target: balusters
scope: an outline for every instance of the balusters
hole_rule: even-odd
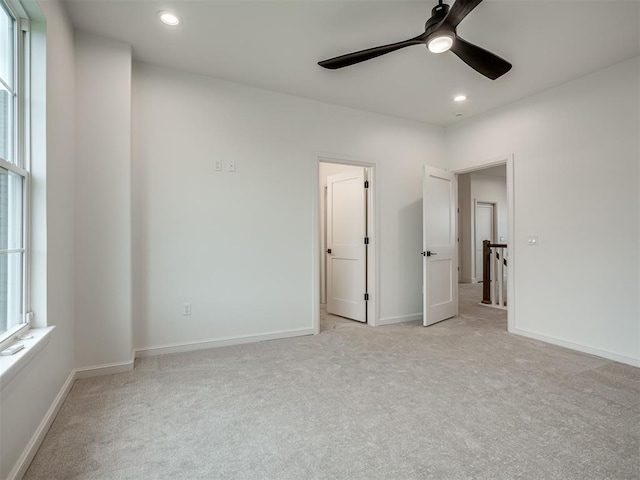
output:
[[[487,239],[483,243],[483,296],[482,303],[501,308],[505,308],[506,304],[504,292],[504,278],[506,263],[505,253],[507,248],[507,244],[492,244]]]

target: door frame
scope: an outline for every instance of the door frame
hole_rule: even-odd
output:
[[[491,205],[492,207],[492,220],[491,218],[492,226],[492,243],[495,243],[497,235],[498,225],[498,202],[490,201],[485,201],[474,198],[472,217],[473,227],[473,247],[471,250],[471,259],[473,270],[472,283],[479,283],[480,281],[477,270],[477,261],[476,257],[477,245],[477,216],[476,216],[478,204]]]
[[[320,189],[320,163],[329,163],[361,167],[365,168],[365,178],[370,182],[367,194],[367,228],[369,239],[367,251],[367,287],[369,298],[367,305],[367,326],[377,326],[379,322],[379,294],[378,296],[379,279],[377,266],[379,262],[379,253],[378,244],[379,232],[377,218],[377,199],[378,193],[375,163],[370,162],[344,155],[324,154],[315,154],[315,167],[313,171],[312,204],[312,328],[315,334],[320,334],[320,268],[323,252],[321,252],[320,226],[322,219],[320,202],[323,193]]]
[[[514,155],[510,153],[495,158],[482,161],[469,167],[453,170],[456,175],[470,173],[490,167],[502,165],[506,165],[507,208],[507,222],[509,261],[509,269],[507,279],[507,290],[508,294],[507,313],[507,332],[514,332],[516,319],[515,314],[516,295],[515,282],[515,278],[517,250],[517,244],[515,240],[515,203],[514,180]]]

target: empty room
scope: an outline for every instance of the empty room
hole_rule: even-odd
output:
[[[632,0],[331,0],[0,0],[0,480],[213,479],[638,479],[640,473],[640,2]]]

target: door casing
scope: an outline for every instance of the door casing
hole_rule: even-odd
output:
[[[312,190],[312,206],[314,214],[312,216],[312,247],[313,251],[312,258],[312,328],[317,335],[320,331],[320,264],[324,254],[321,247],[320,235],[322,218],[320,205],[321,205],[323,193],[320,188],[320,163],[332,163],[353,166],[364,167],[369,186],[367,193],[367,219],[369,242],[367,250],[367,287],[369,298],[367,305],[367,325],[376,327],[379,323],[379,277],[378,273],[379,255],[378,243],[379,231],[377,217],[377,185],[375,164],[361,159],[344,156],[337,156],[330,154],[316,154]]]

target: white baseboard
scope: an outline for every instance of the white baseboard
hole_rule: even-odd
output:
[[[417,313],[413,314],[406,315],[393,317],[380,318],[377,323],[378,326],[388,325],[393,324],[406,322],[420,320],[424,317],[422,313]]]
[[[640,367],[640,359],[634,358],[591,347],[567,341],[528,331],[515,328],[509,331],[512,333],[537,340],[589,354],[601,357],[607,359],[637,367]]]
[[[268,340],[272,340],[309,335],[313,335],[316,333],[312,327],[307,329],[281,331],[263,334],[248,336],[240,336],[226,337],[218,339],[202,341],[182,343],[153,347],[140,348],[135,350],[135,358],[140,358],[167,354],[193,351],[218,347],[251,343]]]
[[[131,360],[126,361],[80,368],[75,370],[75,378],[78,379],[91,377],[105,375],[127,372],[132,370],[134,365],[134,357],[132,356]]]
[[[22,479],[38,450],[57,415],[68,395],[76,379],[76,372],[72,370],[44,417],[19,459],[10,473],[7,480],[18,480]]]

